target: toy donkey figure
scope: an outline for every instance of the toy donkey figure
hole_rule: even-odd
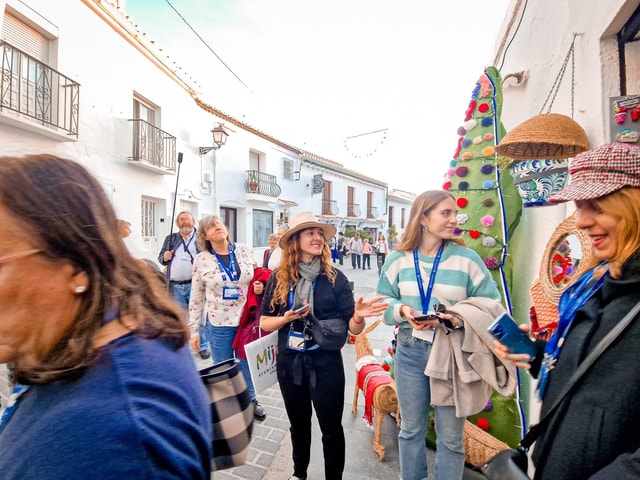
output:
[[[374,356],[367,334],[378,326],[381,321],[377,320],[355,337],[357,383],[355,388],[352,409],[354,417],[357,413],[358,391],[362,391],[365,398],[365,407],[363,419],[371,426],[375,415],[375,425],[373,445],[374,452],[378,455],[380,460],[385,460],[385,447],[380,444],[381,428],[383,419],[385,414],[396,414],[396,420],[399,426],[400,417],[395,382],[388,371],[383,369],[379,362]]]

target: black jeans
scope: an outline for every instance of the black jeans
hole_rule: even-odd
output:
[[[361,256],[360,254],[356,254],[352,252],[351,253],[352,268],[361,268]]]
[[[368,267],[370,270],[370,254],[363,254],[362,257],[363,257],[362,262],[362,269],[364,269]]]
[[[290,429],[293,451],[294,475],[300,478],[306,478],[310,457],[312,425],[311,421],[312,403],[316,414],[322,435],[325,475],[325,480],[341,480],[345,462],[345,440],[343,427],[341,423],[344,405],[345,376],[341,352],[326,351],[318,349],[301,353],[289,351],[279,352],[277,362],[278,379],[287,414],[291,425]]]

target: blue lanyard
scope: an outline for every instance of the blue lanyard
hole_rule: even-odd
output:
[[[9,399],[9,401],[2,414],[0,418],[0,433],[2,431],[17,407],[19,398],[29,389],[29,385],[15,384],[12,390],[12,393]]]
[[[287,301],[289,310],[293,308],[294,298],[294,287],[293,283],[290,283],[290,287]],[[312,283],[312,288],[315,293],[316,282],[316,280],[315,279]]]
[[[229,267],[226,266],[219,255],[211,247],[210,251],[217,259],[220,269],[223,273],[223,281],[227,281],[226,275],[228,275],[232,282],[238,281],[239,277],[236,265],[236,258],[234,253],[235,247],[233,244],[229,244],[228,248],[229,250]]]
[[[559,318],[558,329],[546,345],[541,371],[541,376],[538,385],[538,393],[540,400],[544,397],[550,374],[554,367],[559,354],[575,318],[577,312],[587,301],[594,293],[600,289],[608,272],[603,275],[588,287],[588,285],[593,278],[595,268],[584,274],[562,293],[558,304]]]
[[[195,234],[195,228],[191,235],[188,242],[185,242],[183,237],[181,235],[181,239],[183,244],[184,252],[187,253],[188,251],[188,249],[194,238]]]
[[[429,282],[427,289],[426,296],[425,294],[422,277],[418,256],[418,249],[414,249],[413,253],[416,278],[422,302],[422,313],[425,314],[429,312],[429,304],[435,280],[437,270],[444,248],[445,243],[443,240],[436,254],[431,270]]]

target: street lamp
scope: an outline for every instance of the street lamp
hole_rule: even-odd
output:
[[[211,131],[213,135],[213,141],[214,145],[209,147],[199,147],[199,154],[204,155],[208,153],[212,150],[216,150],[225,145],[228,134],[222,125],[219,125]]]

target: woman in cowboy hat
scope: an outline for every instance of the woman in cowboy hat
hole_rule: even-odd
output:
[[[578,155],[569,164],[570,184],[549,200],[557,202],[574,201],[577,209],[575,224],[586,232],[591,239],[595,259],[589,270],[564,291],[559,303],[560,320],[557,332],[548,342],[538,340],[539,353],[532,360],[526,355],[509,354],[505,346],[495,342],[500,354],[539,379],[538,392],[542,400],[541,417],[546,414],[575,370],[598,343],[640,300],[640,146],[612,142]],[[532,456],[535,467],[535,479],[623,479],[640,478],[640,438],[635,427],[640,417],[640,364],[638,360],[638,348],[640,344],[640,323],[637,317],[598,358],[543,426]]]
[[[294,473],[289,480],[305,480],[310,459],[312,403],[321,429],[325,464],[325,479],[330,480],[341,479],[345,461],[345,439],[341,421],[344,403],[345,374],[340,349],[328,350],[318,345],[319,338],[311,331],[314,322],[329,319],[339,320],[347,324],[351,334],[361,333],[365,318],[383,313],[387,305],[378,302],[382,297],[375,297],[365,302],[362,297],[355,301],[346,276],[331,265],[331,255],[327,242],[337,231],[332,225],[319,222],[311,212],[305,211],[292,216],[289,230],[278,240],[282,251],[282,262],[269,279],[262,305],[261,328],[272,331],[278,330],[279,350],[277,362],[278,379],[290,424],[293,449]]]

